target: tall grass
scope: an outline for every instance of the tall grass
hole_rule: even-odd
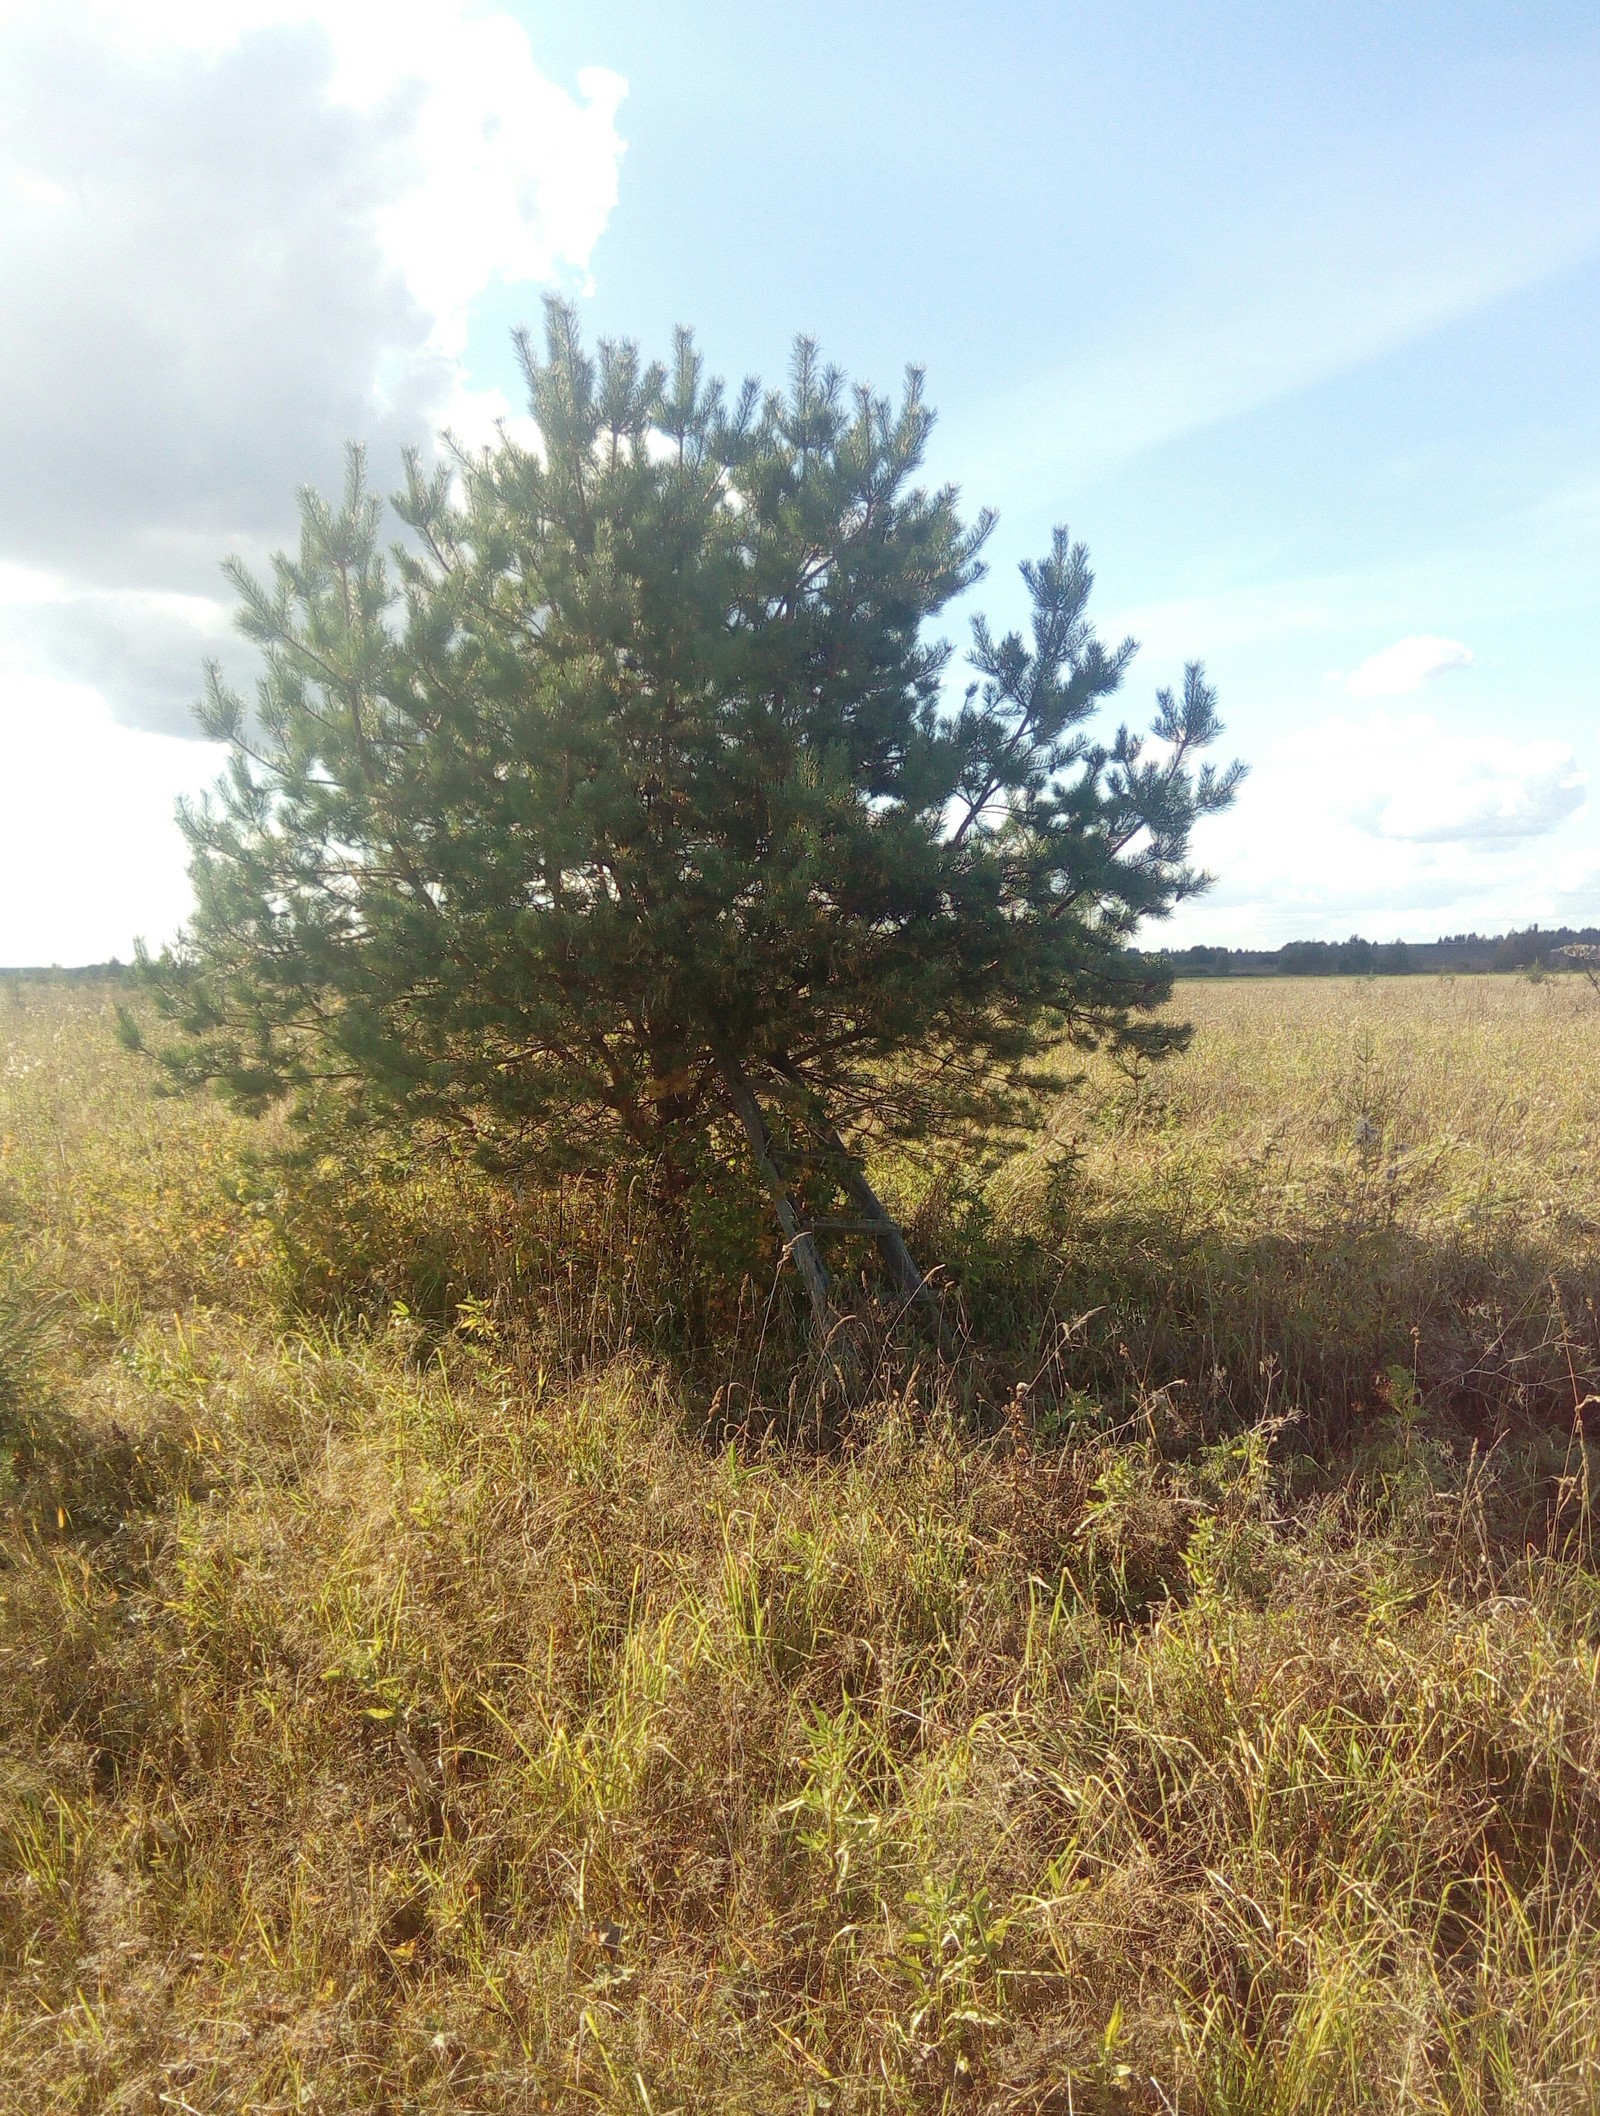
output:
[[[686,1319],[647,1199],[518,1197],[462,1172],[266,1161],[262,1133],[205,1104],[160,1102],[110,1040],[99,996],[30,992],[0,1019],[0,1410],[8,1472],[0,1572],[0,2105],[25,2109],[809,2110],[1562,2111],[1600,2107],[1600,1604],[1588,1530],[1595,1211],[1593,1013],[1567,982],[1196,987],[1194,1052],[1150,1079],[1097,1068],[1055,1113],[1054,1134],[982,1187],[957,1170],[885,1169],[958,1285],[975,1351],[961,1373],[894,1350],[822,1448],[790,1418],[779,1314],[755,1225],[712,1230],[742,1277]]]
[[[1254,981],[1187,986],[1180,1005],[1198,1027],[1192,1051],[1170,1067],[1128,1075],[1092,1066],[1083,1093],[1065,1096],[1049,1137],[1017,1160],[974,1212],[977,1253],[965,1275],[990,1331],[1032,1321],[1044,1273],[1060,1273],[1050,1319],[1086,1318],[1048,1374],[1107,1399],[1136,1403],[1160,1390],[1174,1419],[1212,1428],[1292,1407],[1323,1436],[1337,1438],[1374,1403],[1375,1382],[1403,1366],[1432,1412],[1492,1443],[1528,1418],[1568,1431],[1577,1405],[1600,1385],[1594,1294],[1600,1282],[1600,1003],[1585,980],[1465,979]],[[1032,1234],[1033,1272],[1018,1270],[1026,1234]]]

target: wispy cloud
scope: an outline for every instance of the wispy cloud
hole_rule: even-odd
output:
[[[1365,699],[1410,696],[1441,675],[1471,665],[1475,656],[1462,642],[1430,635],[1412,635],[1365,659],[1346,680],[1345,689],[1351,696]]]
[[[1182,169],[1182,182],[1159,190],[1159,216],[1141,230],[1140,270],[1128,273],[1125,256],[1097,258],[1105,285],[1075,311],[1066,356],[1006,390],[986,416],[973,453],[1016,479],[1057,482],[1063,469],[1093,477],[1176,437],[1248,414],[1391,354],[1590,258],[1600,240],[1600,139],[1592,120],[1592,75],[1548,63],[1488,67],[1464,61],[1412,80],[1405,121],[1367,125],[1352,110],[1333,128],[1307,122],[1293,142],[1267,117],[1239,128],[1238,160],[1212,140],[1189,159],[1149,154],[1152,169]],[[1270,168],[1243,159],[1266,138],[1279,150]]]

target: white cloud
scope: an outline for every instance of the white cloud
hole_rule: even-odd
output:
[[[1600,863],[1581,818],[1587,797],[1583,774],[1571,751],[1558,742],[1454,731],[1422,712],[1401,716],[1380,713],[1324,719],[1286,738],[1259,756],[1234,810],[1202,829],[1198,853],[1219,878],[1213,891],[1182,911],[1162,937],[1177,946],[1196,939],[1269,946],[1295,936],[1338,937],[1358,929],[1374,939],[1433,937],[1442,932],[1592,916]]]
[[[496,395],[468,389],[461,365],[473,301],[497,281],[582,286],[617,193],[621,80],[600,70],[581,74],[574,93],[540,73],[526,30],[504,8],[435,0],[0,0],[0,446],[10,502],[0,519],[0,630],[28,668],[91,679],[130,724],[179,730],[223,613],[216,562],[231,548],[255,557],[293,532],[294,489],[336,480],[344,439],[367,437],[379,480],[393,475],[395,447],[451,420],[479,434],[503,407]]]
[[[1360,698],[1396,697],[1413,695],[1438,676],[1471,665],[1475,656],[1459,641],[1430,635],[1417,635],[1404,638],[1363,661],[1346,680],[1345,688],[1350,695]]]
[[[177,796],[203,790],[220,772],[221,754],[209,744],[134,731],[113,722],[103,702],[86,687],[9,673],[5,675],[0,734],[0,963],[47,964],[130,958],[134,939],[164,940],[188,914],[187,849],[173,817]]]
[[[247,658],[233,631],[231,608],[220,598],[157,591],[73,590],[52,579],[46,593],[0,601],[11,646],[23,671],[52,672],[90,686],[113,701],[124,725],[187,738],[197,734],[192,705],[200,692],[203,663],[212,659],[239,662]]]
[[[604,67],[580,70],[576,97],[539,72],[526,30],[510,13],[462,0],[80,0],[74,12],[94,42],[145,68],[181,51],[214,66],[247,40],[269,31],[310,32],[324,43],[331,62],[324,87],[328,101],[368,119],[397,118],[406,150],[371,218],[382,247],[447,351],[462,350],[471,300],[494,278],[534,281],[587,272],[588,259],[615,204],[622,143],[614,123],[627,83]],[[37,22],[45,11],[14,0],[0,21]],[[48,177],[31,177],[47,194],[56,188]]]
[[[1582,805],[1585,791],[1571,752],[1560,743],[1446,734],[1432,719],[1420,715],[1395,724],[1378,718],[1347,736],[1337,722],[1330,731],[1350,763],[1343,798],[1349,820],[1376,837],[1415,844],[1481,845],[1489,841],[1546,836]],[[1377,784],[1370,789],[1359,781],[1363,752],[1375,757]]]

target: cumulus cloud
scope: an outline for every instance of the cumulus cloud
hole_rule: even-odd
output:
[[[183,728],[200,658],[225,621],[216,561],[229,548],[256,555],[292,531],[295,487],[335,480],[345,439],[367,437],[383,474],[399,441],[422,439],[444,420],[479,427],[501,407],[464,389],[461,362],[473,300],[497,280],[581,286],[617,193],[621,80],[594,70],[569,90],[541,75],[525,30],[508,12],[439,0],[0,0],[0,450],[8,470],[0,526],[0,651],[12,665],[91,681],[129,725]]]
[[[242,662],[245,658],[233,633],[230,607],[216,598],[155,592],[57,591],[14,604],[9,613],[12,649],[23,666],[54,671],[116,703],[122,724],[152,732],[187,737],[198,735],[192,706],[200,691],[203,663],[211,659]]]
[[[6,686],[5,769],[0,769],[0,963],[69,963],[130,957],[135,938],[168,936],[188,913],[187,850],[173,816],[178,796],[198,794],[220,771],[222,754],[210,744],[131,730],[114,722],[93,690],[54,678],[7,675]]]
[[[1370,798],[1358,797],[1347,808],[1352,821],[1375,836],[1417,844],[1472,844],[1546,836],[1582,806],[1586,794],[1570,749],[1549,741],[1517,742],[1501,738],[1448,736],[1430,719],[1419,717],[1395,727],[1381,727],[1381,786]]]
[[[1360,698],[1412,696],[1442,674],[1471,665],[1475,656],[1459,641],[1428,635],[1415,635],[1403,639],[1364,660],[1347,679],[1345,687],[1350,695]]]
[[[1376,714],[1326,718],[1289,736],[1258,757],[1235,810],[1204,828],[1200,856],[1220,877],[1217,888],[1173,920],[1173,945],[1200,938],[1273,945],[1292,934],[1430,937],[1439,931],[1490,930],[1533,918],[1557,923],[1600,884],[1600,864],[1581,818],[1587,799],[1584,775],[1571,751],[1558,742],[1461,732],[1424,713]]]

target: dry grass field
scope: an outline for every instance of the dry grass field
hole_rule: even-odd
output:
[[[1600,2109],[1600,1606],[1590,1493],[1600,1378],[1600,994],[1569,978],[1206,983],[1179,994],[1198,1031],[1189,1055],[1141,1078],[1090,1061],[1037,1143],[979,1184],[951,1170],[884,1169],[925,1255],[943,1261],[969,1353],[949,1369],[890,1345],[851,1405],[810,1420],[767,1255],[726,1299],[632,1193],[522,1195],[398,1158],[338,1166],[206,1103],[163,1101],[113,1037],[111,992],[0,987],[0,2102],[9,2111],[797,2111],[1571,2112]]]

